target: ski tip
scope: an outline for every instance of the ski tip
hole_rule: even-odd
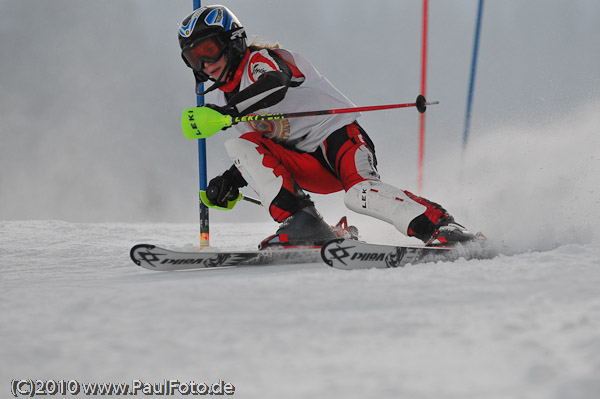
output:
[[[332,249],[330,248],[336,244],[338,244],[343,242],[347,239],[343,238],[335,238],[325,243],[321,248],[321,257],[325,264],[331,267],[334,267],[334,259],[339,259],[338,250],[343,251],[343,249],[338,246]]]
[[[135,264],[139,266],[141,266],[140,256],[138,254],[139,250],[142,249],[147,250],[151,250],[155,248],[155,245],[147,244],[137,244],[132,247],[130,251],[130,257]]]

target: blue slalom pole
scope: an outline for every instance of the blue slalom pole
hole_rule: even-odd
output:
[[[198,156],[199,178],[199,190],[206,190],[208,182],[207,179],[207,168],[206,145],[206,139],[198,139]],[[200,226],[200,248],[208,247],[210,243],[209,240],[209,208],[199,198]],[[193,9],[195,10],[201,7],[201,0],[193,0]],[[200,106],[204,105],[204,96],[197,95],[197,105]],[[203,84],[201,84],[199,88],[200,92],[203,91]]]
[[[474,88],[476,71],[478,52],[480,38],[480,34],[483,6],[484,0],[479,0],[478,12],[477,14],[475,34],[473,49],[468,95],[463,138],[463,153],[466,148],[468,140],[471,120],[471,114]]]

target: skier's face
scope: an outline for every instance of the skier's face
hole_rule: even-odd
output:
[[[224,54],[219,60],[213,63],[208,62],[204,62],[202,72],[208,75],[214,79],[218,79],[226,66],[226,60]]]

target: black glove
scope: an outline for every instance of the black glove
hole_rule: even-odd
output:
[[[222,174],[212,179],[209,183],[206,189],[206,195],[209,201],[213,204],[222,207],[227,207],[227,202],[236,199],[239,195],[239,188],[247,185],[247,182],[244,180],[239,171],[234,165]]]

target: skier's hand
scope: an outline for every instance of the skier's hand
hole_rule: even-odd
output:
[[[213,204],[223,208],[227,207],[229,201],[235,200],[239,195],[239,189],[232,184],[223,174],[212,179],[209,183],[206,190],[206,195],[209,201]]]
[[[238,199],[240,194],[239,189],[247,184],[237,169],[233,165],[233,167],[223,173],[223,174],[212,179],[209,183],[206,190],[206,198],[213,204],[223,208],[227,208],[230,202]]]
[[[200,198],[203,204],[210,208],[214,209],[223,210],[229,210],[233,209],[236,203],[240,201],[243,197],[241,193],[238,194],[238,197],[232,200],[228,200],[225,205],[226,206],[220,206],[213,203],[209,200],[207,196],[207,192],[204,190],[200,190]]]

